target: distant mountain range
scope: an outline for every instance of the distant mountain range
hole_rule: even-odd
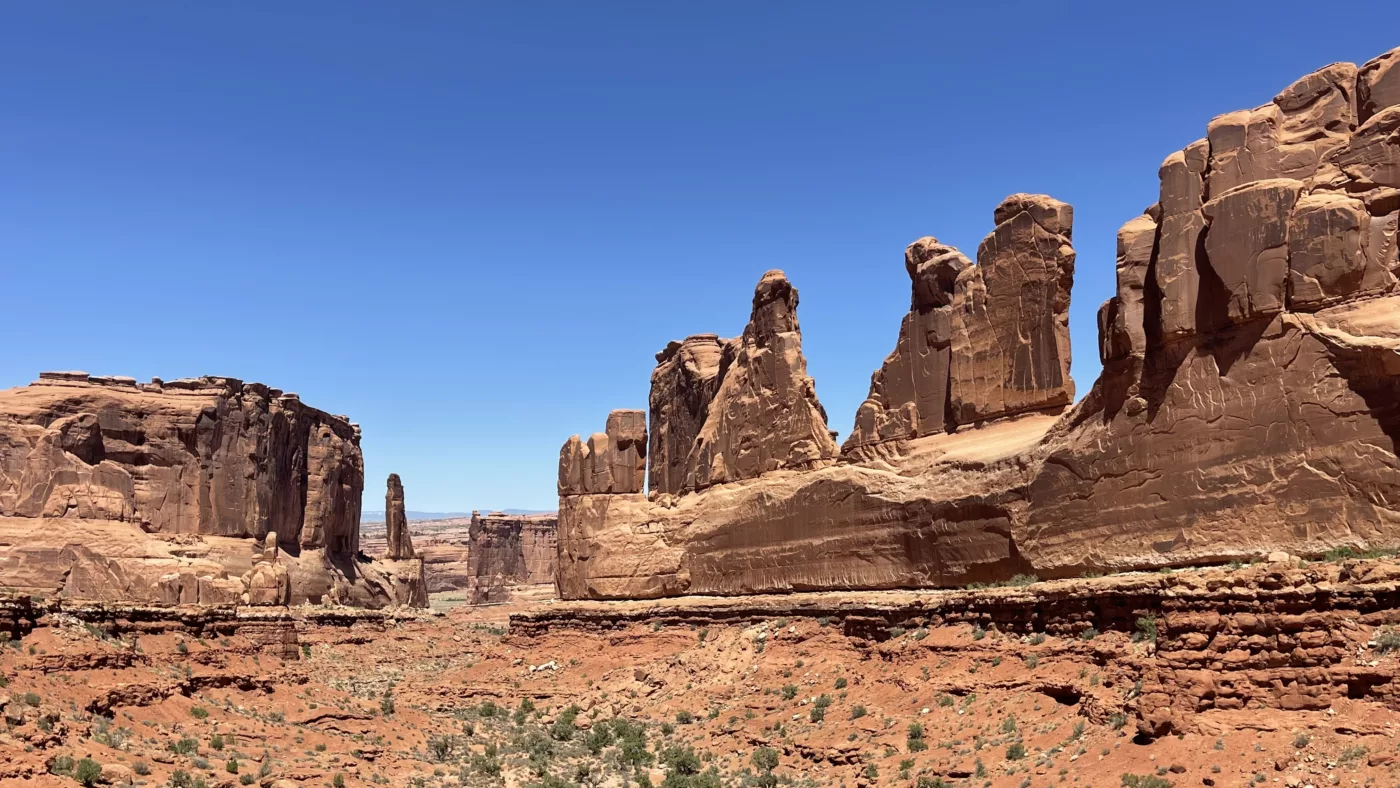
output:
[[[468,518],[472,515],[470,511],[462,512],[430,512],[407,510],[406,515],[410,521],[419,520],[434,520],[456,518]],[[491,512],[499,512],[519,515],[548,513],[553,510],[499,509],[485,508],[478,510],[484,514]],[[375,522],[383,522],[385,518],[385,512],[381,510],[362,511],[361,521],[366,523]]]

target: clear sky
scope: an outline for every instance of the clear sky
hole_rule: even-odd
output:
[[[760,274],[782,267],[799,289],[806,356],[834,428],[847,434],[872,372],[890,350],[909,297],[901,250],[916,237],[932,234],[973,256],[998,201],[1011,192],[1045,192],[1075,205],[1078,263],[1071,316],[1075,378],[1082,395],[1096,378],[1095,309],[1112,291],[1115,229],[1156,199],[1156,171],[1164,156],[1200,137],[1212,115],[1264,103],[1295,78],[1335,60],[1362,61],[1400,44],[1400,3],[1006,3],[520,2],[10,3],[0,10],[0,279],[10,337],[0,358],[0,388],[26,384],[45,368],[170,378],[215,373],[268,383],[363,424],[368,509],[379,509],[385,475],[402,474],[410,509],[554,508],[557,450],[567,435],[600,430],[611,407],[645,407],[654,352],[691,332],[739,333]]]

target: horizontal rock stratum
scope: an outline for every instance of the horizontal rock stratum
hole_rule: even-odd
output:
[[[359,426],[303,404],[295,394],[222,376],[141,383],[129,378],[43,372],[33,385],[0,392],[0,585],[30,593],[130,603],[279,604],[328,601],[373,607],[425,601],[420,561],[368,561],[359,555],[359,522],[364,479]]]
[[[1400,53],[1398,48],[1363,65],[1333,64],[1301,78],[1260,108],[1226,114],[1208,123],[1206,137],[1167,157],[1159,171],[1160,199],[1119,231],[1116,295],[1099,309],[1100,377],[1075,405],[1067,319],[1075,266],[1072,208],[1050,196],[1015,194],[997,207],[975,261],[928,236],[905,252],[912,297],[892,352],[876,372],[846,444],[837,450],[802,354],[795,288],[780,271],[765,273],[754,294],[752,318],[739,339],[701,333],[664,349],[652,378],[648,425],[637,411],[616,411],[586,444],[574,436],[561,453],[558,587],[565,598],[645,598],[681,595],[948,586],[1030,573],[1045,577],[1218,562],[1280,550],[1307,555],[1338,545],[1400,545],[1400,301],[1397,226],[1400,221]],[[650,492],[639,485],[645,460]]]

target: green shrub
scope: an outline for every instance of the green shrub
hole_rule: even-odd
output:
[[[798,691],[798,689],[795,685],[789,684],[781,687],[781,696],[784,700],[789,701],[795,698]]]
[[[834,688],[838,690],[846,688],[848,685],[847,678],[841,677],[836,679],[834,683]]]
[[[754,780],[755,785],[761,788],[775,788],[778,782],[773,772],[779,763],[779,753],[774,749],[766,747],[760,747],[751,755],[751,762],[758,773]]]
[[[1382,654],[1386,654],[1400,650],[1400,631],[1391,626],[1383,627],[1375,636],[1376,650]]]
[[[440,736],[433,736],[429,738],[427,743],[428,753],[431,759],[438,762],[442,762],[451,758],[456,746],[456,742],[453,736],[446,735]]]
[[[1121,777],[1121,785],[1125,788],[1172,788],[1172,783],[1164,778],[1154,775],[1137,775],[1124,773]]]
[[[1091,626],[1082,631],[1079,636],[1082,641],[1090,641],[1097,637],[1100,633],[1095,628]]]
[[[1139,617],[1136,622],[1136,627],[1137,631],[1134,638],[1136,640],[1156,643],[1158,636],[1158,622],[1154,615],[1150,615]]]
[[[866,716],[868,710],[862,705],[856,705],[852,707],[851,712],[850,719],[854,720]]]
[[[831,705],[832,701],[829,696],[823,694],[816,699],[809,714],[810,721],[814,723],[818,723],[824,720],[826,709]]]
[[[54,758],[49,767],[49,772],[56,775],[67,776],[71,775],[75,767],[75,761],[71,756],[61,755]]]
[[[197,719],[204,720],[210,715],[206,708],[196,706],[190,709],[190,714]]]

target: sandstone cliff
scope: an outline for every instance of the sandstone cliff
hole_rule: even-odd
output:
[[[576,484],[580,440],[566,444],[561,469],[559,590],[567,598],[954,585],[1030,572],[1044,576],[1225,561],[1281,549],[1305,555],[1339,544],[1400,545],[1400,460],[1400,299],[1396,243],[1400,206],[1400,49],[1362,65],[1334,64],[1295,81],[1265,106],[1216,118],[1202,139],[1167,157],[1160,169],[1161,199],[1118,233],[1117,294],[1101,308],[1099,351],[1106,367],[1088,395],[1075,407],[1066,319],[1075,263],[1070,206],[1043,195],[1012,195],[994,211],[994,229],[978,248],[977,265],[932,238],[919,239],[905,254],[913,295],[893,352],[877,372],[839,460],[801,356],[795,293],[783,278],[764,275],[744,337],[726,342],[702,334],[659,353],[651,397],[651,498],[638,487]],[[692,440],[683,476],[677,458]]]
[[[357,425],[302,404],[296,395],[222,376],[141,384],[129,378],[88,376],[84,373],[43,373],[34,385],[0,392],[0,584],[72,597],[134,602],[237,602],[254,581],[270,600],[333,600],[377,607],[422,598],[421,587],[395,563],[372,563],[358,558],[363,465]]]
[[[557,518],[553,515],[509,515],[495,512],[484,516],[474,511],[470,531],[469,564],[471,603],[476,604],[507,601],[519,586],[550,586],[554,585],[557,557]]]
[[[467,600],[475,603],[489,603],[517,599],[524,590],[535,598],[552,598],[557,554],[557,516],[553,514],[476,513],[471,517],[408,521],[415,556],[422,561],[425,584],[429,593],[468,591]],[[378,554],[389,550],[385,523],[365,523],[364,543],[366,552]]]

